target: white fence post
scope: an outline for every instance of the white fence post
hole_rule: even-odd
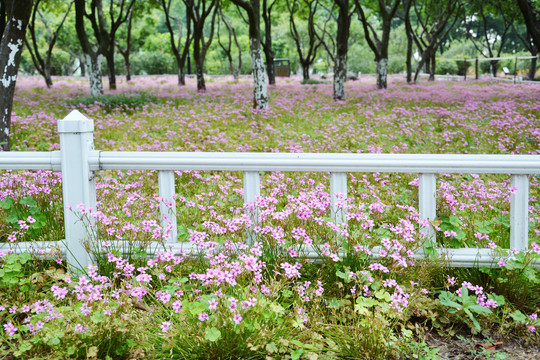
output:
[[[528,175],[511,175],[511,186],[517,189],[516,191],[511,194],[510,226],[510,248],[514,248],[520,250],[524,250],[528,249],[528,218],[529,186]]]
[[[436,217],[436,179],[435,174],[427,173],[419,174],[419,214],[420,220],[425,220],[434,221]],[[421,226],[420,232],[427,240],[435,242],[436,240],[436,234],[433,225],[429,224],[426,226]]]
[[[77,205],[82,204],[86,207],[94,207],[96,200],[96,191],[94,174],[89,167],[89,153],[94,150],[93,139],[94,122],[87,118],[79,112],[74,110],[62,120],[58,120],[58,130],[60,137],[61,163],[65,230],[66,250],[66,259],[70,270],[83,269],[90,263],[90,258],[82,243],[84,239],[97,239],[95,226],[85,221],[81,221]]]
[[[253,204],[253,211],[251,217],[252,223],[253,223],[248,232],[248,241],[253,244],[256,240],[256,237],[253,231],[254,226],[256,226],[258,219],[258,212],[254,204],[256,201],[257,196],[260,196],[260,175],[258,171],[244,171],[243,174],[244,198],[244,204],[251,203]]]
[[[162,199],[160,203],[160,211],[161,225],[164,231],[170,223],[172,227],[169,237],[166,242],[169,243],[173,243],[177,242],[177,232],[176,201],[174,197],[175,193],[175,186],[174,171],[158,171],[159,195]],[[169,203],[173,206],[168,206],[167,203]]]
[[[347,173],[343,172],[332,172],[330,175],[330,185],[331,217],[336,220],[336,224],[345,223],[347,222],[346,213],[346,208],[338,208],[339,199],[335,194],[343,194],[343,200],[341,201],[346,201],[347,195]]]

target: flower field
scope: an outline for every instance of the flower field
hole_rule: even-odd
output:
[[[509,251],[510,176],[441,173],[437,180],[436,244],[419,235],[418,174],[348,173],[348,196],[340,202],[348,220],[347,225],[336,223],[330,213],[329,173],[271,172],[261,173],[261,195],[255,204],[243,205],[242,172],[176,171],[178,241],[195,243],[197,252],[146,254],[144,245],[167,238],[169,229],[160,227],[157,172],[129,171],[98,171],[96,208],[77,207],[83,218],[98,226],[98,238],[84,242],[96,261],[83,275],[68,274],[61,255],[44,256],[42,250],[20,255],[7,250],[22,241],[55,241],[64,238],[61,174],[48,171],[2,171],[0,181],[0,359],[426,359],[438,359],[437,350],[429,345],[432,334],[448,338],[476,336],[487,341],[515,342],[538,351],[540,344],[540,271],[530,264],[540,259],[540,176],[530,176],[529,251]],[[13,151],[59,150],[56,122],[76,108],[95,122],[95,149],[117,151],[292,152],[335,153],[411,153],[540,154],[540,85],[450,82],[407,84],[396,77],[386,91],[379,91],[370,77],[346,84],[346,101],[332,101],[332,84],[301,85],[298,78],[281,79],[270,90],[270,109],[263,111],[252,110],[252,85],[248,78],[235,82],[226,77],[207,79],[208,92],[197,94],[194,79],[179,89],[175,77],[145,77],[121,83],[118,90],[93,100],[86,95],[88,84],[77,78],[58,78],[50,91],[36,78],[19,78],[15,98],[11,147]],[[492,267],[468,269],[450,268],[445,256],[416,260],[412,257],[419,248],[493,248],[501,257]],[[503,359],[504,351],[470,348],[472,356]],[[115,240],[128,240],[133,253],[123,255],[115,247]],[[320,256],[318,262],[307,259],[305,249],[312,246]],[[381,246],[380,258],[375,259],[370,249]],[[257,223],[253,223],[253,208],[257,207]]]

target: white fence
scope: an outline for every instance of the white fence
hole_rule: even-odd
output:
[[[115,152],[93,150],[93,121],[73,110],[67,117],[57,122],[60,139],[60,151],[44,152],[0,152],[0,170],[37,170],[42,169],[62,172],[65,231],[65,240],[59,248],[65,253],[68,263],[86,266],[90,261],[89,255],[81,244],[82,240],[89,237],[88,230],[75,212],[68,208],[82,203],[91,207],[96,203],[95,170],[159,170],[159,196],[169,200],[174,194],[174,170],[244,171],[244,203],[254,202],[260,193],[260,171],[330,172],[331,212],[337,222],[347,221],[338,207],[335,193],[347,194],[347,172],[366,172],[419,173],[419,213],[421,219],[435,220],[436,216],[436,173],[474,173],[511,174],[511,184],[518,190],[511,194],[510,221],[511,225],[510,248],[526,250],[528,246],[528,218],[529,186],[528,175],[540,174],[540,156],[530,155],[470,155],[448,154],[352,154],[330,153],[245,153],[163,152]],[[494,265],[499,259],[499,255],[492,250],[471,248],[453,249],[438,248],[438,253],[447,255],[452,266]],[[163,226],[172,225],[173,229],[166,246],[174,251],[189,250],[192,244],[177,242],[176,206],[169,208],[163,203],[160,209]],[[32,245],[42,248],[52,244],[58,247],[58,242],[46,243],[5,243],[0,246],[12,246],[16,252],[28,251]],[[420,230],[429,238],[434,238],[435,233],[431,225]],[[317,254],[312,248],[308,253],[308,257],[315,258]],[[424,254],[418,253],[415,257],[422,258]],[[372,251],[377,257],[378,247]]]

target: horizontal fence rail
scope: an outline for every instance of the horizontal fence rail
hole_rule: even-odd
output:
[[[147,249],[149,253],[165,250],[179,252],[196,250],[195,245],[190,243],[177,242],[177,233],[174,170],[226,171],[242,171],[244,183],[244,203],[254,203],[260,194],[260,171],[330,172],[330,208],[332,216],[337,223],[346,223],[346,214],[338,205],[338,196],[347,197],[347,172],[360,172],[419,173],[419,219],[433,221],[436,217],[436,174],[447,173],[473,173],[508,174],[511,178],[511,186],[517,190],[511,192],[510,227],[510,249],[527,250],[529,246],[528,233],[529,175],[540,174],[540,156],[532,155],[413,154],[269,153],[139,152],[94,151],[93,142],[93,122],[75,110],[57,124],[60,137],[60,151],[44,152],[0,152],[0,170],[43,170],[62,171],[62,182],[66,240],[57,242],[0,243],[0,250],[5,246],[12,247],[15,252],[27,252],[33,249],[50,247],[48,251],[59,251],[65,254],[68,264],[84,267],[92,261],[81,243],[85,238],[95,238],[96,229],[87,227],[70,208],[81,203],[92,208],[96,202],[95,171],[104,170],[158,170],[161,226],[173,228],[164,246],[156,242]],[[447,258],[451,266],[464,267],[481,265],[494,266],[501,256],[491,249],[465,248],[459,249],[437,248],[438,253]],[[435,229],[430,225],[420,227],[420,232],[429,239],[435,240]],[[308,247],[304,252],[308,258],[316,260],[319,256],[316,250]],[[379,257],[379,248],[372,248],[374,259]],[[118,249],[130,247],[124,242],[117,242]],[[426,256],[420,252],[415,254],[415,258],[420,259]],[[254,240],[253,231],[249,231],[250,240]],[[251,220],[257,221],[256,210]],[[540,268],[540,261],[533,265]],[[56,250],[50,249],[53,244]]]

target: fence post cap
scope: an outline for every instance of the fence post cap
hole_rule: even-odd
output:
[[[58,121],[58,133],[84,133],[93,132],[94,128],[93,121],[85,116],[77,110],[73,110],[63,119]]]

